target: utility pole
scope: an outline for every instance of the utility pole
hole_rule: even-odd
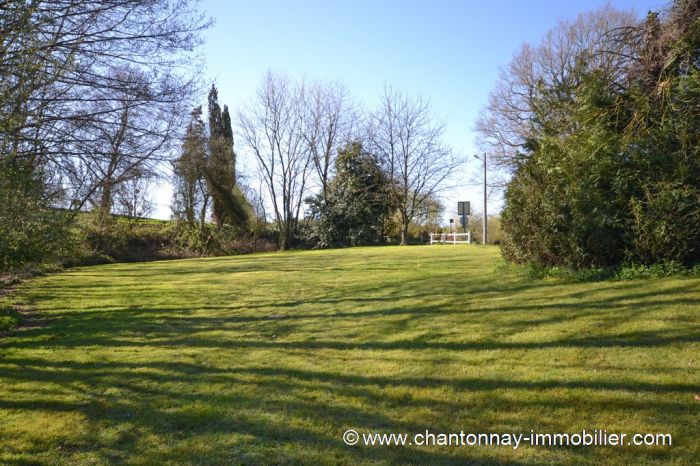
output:
[[[488,238],[488,230],[487,223],[488,219],[487,206],[487,156],[484,152],[483,157],[483,167],[484,171],[483,175],[484,191],[484,200],[483,198],[484,206],[483,233],[483,245],[487,244]]]
[[[482,244],[487,244],[488,238],[488,228],[487,223],[488,219],[487,202],[487,192],[488,194],[487,185],[487,155],[484,153],[481,157],[478,155],[474,155],[475,158],[483,162],[483,205],[484,209],[482,237]]]

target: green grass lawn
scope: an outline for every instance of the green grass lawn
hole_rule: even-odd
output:
[[[500,260],[497,248],[440,246],[362,248],[87,267],[31,280],[7,298],[33,308],[42,321],[0,339],[0,464],[386,464],[544,464],[697,464],[700,451],[700,341],[700,279],[663,279],[570,284],[559,279],[529,280],[518,272],[496,267]],[[597,429],[628,433],[672,433],[674,445],[663,447],[430,447],[345,446],[341,434],[350,427],[360,432],[418,433],[423,432],[568,432]]]

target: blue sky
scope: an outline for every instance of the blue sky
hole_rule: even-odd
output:
[[[609,3],[605,0],[567,1],[456,1],[452,0],[414,1],[383,0],[331,1],[248,1],[202,0],[201,9],[215,20],[214,27],[205,33],[206,79],[217,83],[220,99],[234,111],[250,99],[266,70],[283,72],[294,78],[340,80],[366,107],[373,107],[384,84],[431,99],[434,114],[446,123],[446,140],[460,153],[471,156],[475,151],[473,125],[498,76],[499,68],[505,66],[523,42],[535,43],[560,19],[569,18]],[[655,0],[617,0],[609,2],[619,9],[632,9],[642,16],[649,10],[661,8],[667,2]],[[445,198],[451,210],[457,200],[470,200],[478,205],[481,194],[480,188],[464,186]],[[159,217],[169,217],[169,192],[167,188],[162,188],[156,197]],[[478,167],[478,161],[471,161],[457,177],[466,181]],[[251,165],[244,163],[241,169],[250,171]]]

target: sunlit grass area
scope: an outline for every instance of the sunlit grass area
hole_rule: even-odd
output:
[[[87,267],[31,280],[7,298],[32,309],[40,323],[0,338],[0,464],[350,464],[630,464],[693,464],[700,456],[700,403],[693,398],[700,390],[700,279],[665,279],[572,283],[556,279],[534,280],[500,267],[497,248],[447,245],[439,246],[363,248]],[[630,433],[672,433],[674,445],[662,447],[440,447],[373,447],[344,445],[341,434],[351,428],[361,432],[525,432],[571,432],[596,429]]]

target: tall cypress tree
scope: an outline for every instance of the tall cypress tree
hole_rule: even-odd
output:
[[[224,105],[222,116],[222,134],[224,142],[224,148],[226,149],[225,158],[226,162],[230,164],[229,173],[230,173],[232,186],[236,185],[236,155],[233,148],[234,144],[232,126],[228,106]]]
[[[231,120],[227,105],[222,111],[218,101],[218,91],[213,84],[208,96],[209,118],[209,153],[205,175],[212,198],[212,216],[219,228],[226,223],[239,226],[245,222],[247,217],[244,198],[236,186],[235,153]]]

